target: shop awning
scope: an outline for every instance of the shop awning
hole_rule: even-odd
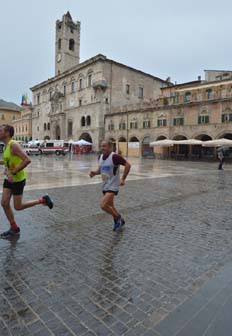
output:
[[[174,141],[173,140],[165,139],[163,140],[161,140],[150,143],[150,147],[157,147],[155,146],[164,147],[170,147],[174,145]]]
[[[204,141],[203,143],[203,147],[222,147],[220,146],[232,147],[232,140],[226,139],[217,139],[215,140]]]
[[[183,145],[202,145],[203,143],[203,141],[194,139],[187,139],[185,140],[178,140],[174,141],[174,144]]]

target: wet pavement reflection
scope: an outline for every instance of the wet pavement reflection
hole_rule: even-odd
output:
[[[38,198],[48,189],[55,203],[54,209],[50,211],[44,206],[16,213],[22,232],[19,240],[10,241],[0,240],[0,335],[38,335],[86,335],[115,335],[140,336],[157,335],[159,322],[169,315],[190,299],[227,264],[232,262],[231,244],[232,236],[231,205],[232,167],[226,164],[225,171],[219,172],[216,163],[177,162],[131,159],[133,166],[132,173],[126,187],[122,188],[116,200],[117,205],[127,221],[125,229],[117,234],[112,231],[112,219],[100,211],[99,204],[101,193],[100,179],[92,180],[88,177],[89,169],[97,166],[96,156],[68,157],[33,157],[31,166],[28,171],[29,177],[24,199]],[[1,230],[8,228],[6,220],[1,210],[0,215]]]

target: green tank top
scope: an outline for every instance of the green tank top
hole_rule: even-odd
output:
[[[15,142],[14,140],[10,140],[8,144],[6,146],[3,153],[3,159],[6,170],[10,172],[17,168],[22,162],[22,159],[17,156],[11,154],[11,144]],[[14,182],[20,182],[26,179],[26,174],[24,169],[14,175]]]

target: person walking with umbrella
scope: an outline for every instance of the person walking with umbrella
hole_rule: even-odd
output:
[[[219,170],[223,170],[223,165],[225,160],[224,155],[222,147],[218,152],[219,165],[218,168]]]

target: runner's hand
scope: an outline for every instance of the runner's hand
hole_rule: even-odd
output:
[[[12,183],[14,182],[14,178],[13,175],[8,175],[8,180],[11,184]]]
[[[89,175],[91,178],[97,175],[96,172],[92,171],[89,173]]]
[[[126,180],[122,179],[120,181],[120,186],[124,186],[125,185],[125,181]]]

